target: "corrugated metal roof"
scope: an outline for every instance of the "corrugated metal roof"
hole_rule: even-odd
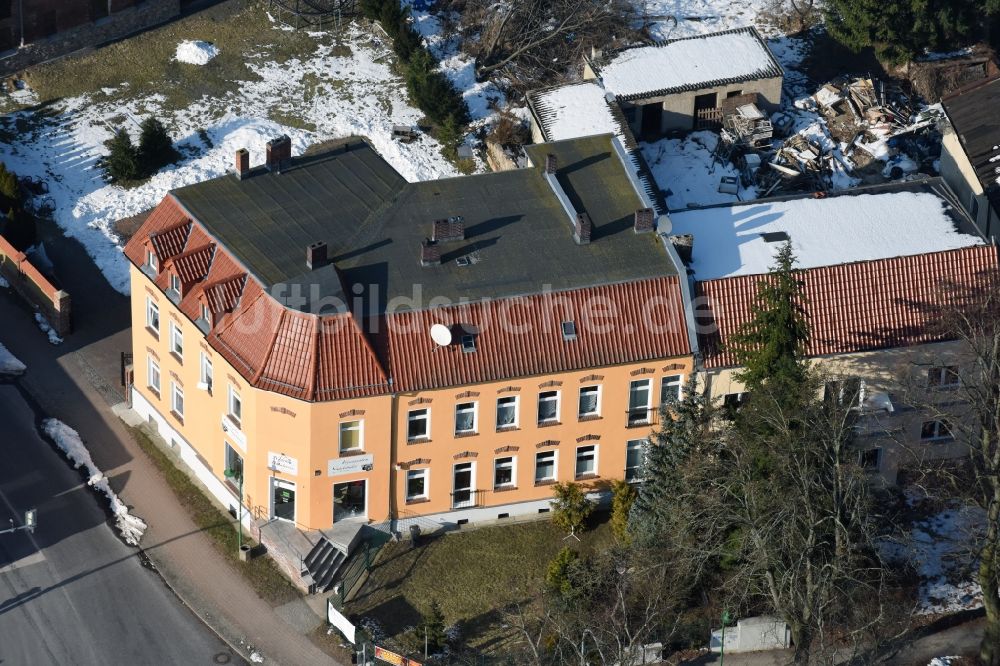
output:
[[[993,246],[975,246],[949,251],[808,269],[800,272],[810,333],[807,355],[818,356],[903,347],[946,339],[938,329],[940,308],[952,301],[951,286],[972,290],[985,287],[998,267],[997,248]],[[700,332],[700,344],[708,368],[730,367],[736,363],[733,355],[725,350],[725,341],[752,318],[759,283],[767,277],[748,275],[696,283],[696,294],[702,305],[696,313]]]
[[[1000,76],[967,87],[950,95],[942,100],[943,106],[978,177],[986,190],[996,192],[1000,187]]]

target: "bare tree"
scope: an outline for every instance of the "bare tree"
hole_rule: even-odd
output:
[[[479,77],[485,77],[500,69],[553,73],[562,73],[592,46],[602,47],[616,37],[623,38],[630,34],[630,22],[634,12],[633,6],[625,0],[510,0],[502,2],[491,0],[468,0],[462,15],[463,28],[468,36],[466,49],[477,59]]]
[[[909,449],[912,459],[910,470],[931,494],[943,494],[950,498],[975,503],[986,515],[981,529],[968,534],[970,553],[977,562],[976,572],[986,614],[986,624],[980,650],[980,662],[989,666],[1000,664],[1000,509],[1000,293],[998,275],[990,274],[975,288],[950,285],[939,302],[949,303],[933,312],[941,337],[955,341],[949,353],[942,353],[936,361],[918,357],[903,380],[905,401],[919,410],[926,422],[954,441],[950,446],[960,457],[933,460],[935,452],[927,447]]]

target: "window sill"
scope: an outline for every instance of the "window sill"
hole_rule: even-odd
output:
[[[238,430],[242,430],[240,421],[238,420],[230,414],[226,414],[226,418],[230,423],[234,427]]]
[[[161,399],[161,395],[160,391],[151,386],[147,386],[148,391],[158,399]]]
[[[363,448],[353,448],[355,449],[340,450],[339,455],[341,457],[351,457],[356,456],[363,455],[365,452]]]
[[[426,503],[430,502],[430,499],[427,497],[418,497],[416,498],[408,498],[404,501],[406,505],[410,505]]]
[[[180,365],[183,365],[183,360],[182,356],[178,354],[174,351],[171,351],[170,354]]]
[[[493,491],[494,493],[498,493],[509,492],[518,490],[517,485],[505,485],[501,486],[494,486]]]
[[[407,445],[416,445],[430,443],[432,438],[426,437],[417,437],[419,438],[407,439]]]
[[[627,423],[626,428],[632,429],[633,428],[641,428],[648,427],[652,425],[651,421],[647,420],[645,421],[637,422],[633,422]]]
[[[537,480],[533,483],[535,487],[548,486],[554,485],[557,481],[554,479],[548,479],[544,480]]]
[[[183,416],[179,414],[176,411],[172,410],[170,412],[171,416],[175,419],[182,425],[184,424],[184,420]]]
[[[538,422],[536,427],[542,428],[559,426],[562,425],[560,421],[545,421],[543,422]]]
[[[461,438],[477,436],[479,433],[476,431],[472,431],[468,432],[456,432],[454,435],[455,438]]]
[[[507,425],[503,426],[496,426],[496,432],[501,433],[509,432],[513,432],[519,430],[518,425]]]
[[[145,329],[152,337],[158,341],[159,341],[159,334],[158,330],[152,328],[147,325]]]
[[[601,415],[597,414],[588,414],[584,415],[578,415],[578,422],[585,422],[602,420]]]
[[[588,474],[576,475],[575,478],[576,481],[582,481],[598,479],[601,477],[595,473],[586,473]]]

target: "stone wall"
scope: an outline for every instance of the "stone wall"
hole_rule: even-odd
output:
[[[176,17],[180,11],[180,0],[142,0],[128,7],[129,0],[112,0],[110,15],[90,20],[92,3],[88,0],[14,0],[10,18],[0,21],[0,30],[9,30],[15,47],[21,42],[19,8],[23,6],[25,14],[25,46],[0,55],[0,76],[9,76],[25,68],[84,48],[96,46],[158,24]],[[40,29],[47,31],[53,28],[58,31],[48,36],[33,40],[33,35]]]
[[[69,294],[53,285],[27,258],[25,254],[17,250],[4,238],[0,235],[0,274],[17,293],[38,309],[59,336],[64,336],[71,331],[71,300]]]

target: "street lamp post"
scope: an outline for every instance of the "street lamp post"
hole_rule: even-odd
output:
[[[20,526],[15,527],[13,518],[9,520],[10,528],[6,529],[0,530],[0,534],[11,533],[22,530],[26,530],[32,533],[37,525],[37,513],[36,509],[28,509],[24,515],[24,523]]]
[[[224,472],[224,476],[229,479],[236,479],[238,483],[239,498],[238,507],[238,552],[242,552],[242,520],[243,498],[243,477],[242,470],[237,471],[235,468],[227,468]]]

